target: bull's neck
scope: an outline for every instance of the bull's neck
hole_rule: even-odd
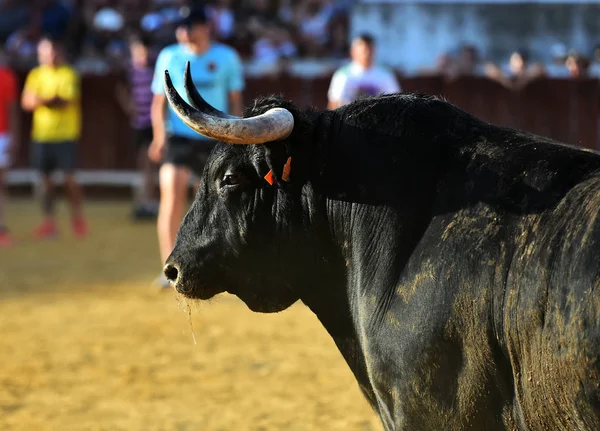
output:
[[[303,194],[303,212],[313,214],[311,222],[302,228],[302,232],[310,231],[309,239],[302,233],[303,241],[310,241],[297,250],[309,250],[309,256],[305,256],[310,266],[294,276],[296,283],[296,288],[303,303],[312,310],[330,335],[355,376],[366,397],[373,400],[373,393],[367,375],[367,370],[354,323],[351,307],[351,297],[348,290],[346,261],[342,252],[334,241],[328,220],[325,200],[317,194],[311,186],[307,185]]]
[[[348,337],[352,332],[352,323],[350,317],[350,303],[346,287],[346,267],[343,255],[332,238],[326,216],[324,207],[313,193],[309,193],[310,198],[304,200],[304,205],[311,206],[302,211],[314,214],[310,225],[301,228],[311,232],[308,239],[304,239],[309,243],[300,249],[308,250],[307,262],[310,262],[310,270],[297,275],[297,279],[301,281],[298,286],[302,301],[315,313],[331,335],[335,337]]]
[[[352,319],[352,306],[365,288],[379,289],[367,276],[376,273],[380,265],[401,270],[405,259],[429,215],[439,170],[440,159],[444,151],[438,151],[437,140],[421,138],[414,141],[401,139],[382,132],[347,123],[343,114],[330,111],[313,118],[314,128],[306,133],[313,138],[298,144],[303,150],[308,145],[313,145],[306,153],[311,155],[304,161],[313,169],[307,169],[308,179],[302,191],[302,213],[312,214],[309,230],[315,243],[309,247],[316,251],[316,266],[323,264],[321,276],[311,278],[317,285],[307,291],[305,301],[319,317],[330,333],[350,334],[354,331]],[[399,244],[402,240],[403,250],[397,253],[380,249],[382,244]],[[362,271],[358,280],[354,276],[357,271]],[[372,294],[378,296],[381,292],[373,290]],[[315,298],[309,298],[315,292]]]
[[[302,191],[303,213],[312,215],[310,225],[303,228],[311,232],[312,243],[307,249],[313,250],[313,268],[303,277],[307,282],[300,288],[302,301],[315,313],[332,337],[367,395],[372,395],[361,340],[365,333],[361,306],[362,302],[386,297],[386,289],[392,287],[428,220],[437,179],[441,152],[432,148],[436,141],[426,148],[424,139],[404,142],[400,138],[346,124],[332,112],[317,118],[312,141],[315,146],[310,153],[314,169],[308,174],[309,178]]]
[[[354,322],[350,298],[347,288],[345,273],[340,254],[335,252],[327,257],[331,259],[323,263],[320,268],[310,268],[316,283],[310,285],[306,291],[301,294],[300,298],[315,314],[332,338],[356,379],[363,393],[372,405],[376,405],[374,392],[368,377],[368,373],[364,354]]]

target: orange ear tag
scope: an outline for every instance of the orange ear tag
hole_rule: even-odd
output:
[[[287,161],[283,168],[282,179],[284,181],[289,182],[289,178],[291,169],[291,163],[292,159],[290,156],[287,160]]]
[[[271,185],[273,185],[273,173],[271,169],[264,177],[265,180]]]

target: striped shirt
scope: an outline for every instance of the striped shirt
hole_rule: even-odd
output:
[[[129,79],[134,109],[134,114],[131,120],[133,128],[137,130],[151,127],[151,106],[153,95],[151,90],[151,86],[154,70],[153,64],[146,67],[140,67],[130,64],[129,71]]]

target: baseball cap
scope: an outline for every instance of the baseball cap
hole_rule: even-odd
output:
[[[195,5],[190,7],[182,7],[179,12],[180,18],[177,26],[190,26],[194,24],[205,24],[209,21],[205,10],[203,6]]]

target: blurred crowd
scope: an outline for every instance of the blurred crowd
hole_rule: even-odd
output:
[[[36,43],[43,34],[63,38],[67,41],[72,63],[82,73],[102,74],[126,67],[129,55],[128,42],[133,36],[150,39],[156,53],[163,47],[176,41],[175,24],[181,8],[192,6],[194,0],[0,0],[0,48],[4,47],[4,56],[15,69],[29,69],[36,64]],[[349,11],[352,0],[213,0],[202,2],[207,5],[215,38],[234,47],[243,58],[248,75],[276,74],[290,66],[289,60],[312,60],[312,66],[300,66],[299,73],[330,72],[348,57],[349,43]],[[515,50],[505,63],[497,65],[485,61],[475,45],[464,45],[452,53],[442,53],[433,68],[422,70],[418,74],[441,74],[450,78],[466,74],[487,76],[507,86],[518,87],[539,76],[562,77],[600,77],[600,46],[589,52],[577,52],[560,45],[552,47],[554,60],[551,64],[541,64],[532,59],[526,50]]]
[[[475,45],[465,45],[459,48],[456,53],[442,53],[438,58],[435,65],[431,68],[418,71],[422,75],[441,75],[449,79],[455,79],[461,76],[485,76],[494,80],[511,89],[519,89],[536,78],[544,77],[557,78],[600,78],[600,45],[596,46],[587,53],[567,48],[566,46],[560,44],[552,47],[552,62],[546,64],[536,61],[526,49],[515,49],[502,65],[484,60]]]
[[[135,200],[133,215],[135,219],[155,219],[158,210],[173,218],[182,207],[190,171],[203,171],[184,164],[206,159],[206,154],[195,154],[210,149],[211,142],[198,143],[201,135],[188,127],[172,112],[164,119],[166,103],[162,78],[154,71],[176,68],[180,77],[188,64],[201,58],[205,67],[198,69],[204,97],[224,112],[241,115],[243,107],[244,76],[277,75],[283,71],[305,78],[332,75],[327,95],[329,108],[336,108],[364,96],[400,92],[403,71],[377,62],[377,40],[368,32],[349,38],[350,0],[0,0],[0,67],[0,89],[0,246],[10,246],[14,242],[3,221],[3,175],[17,157],[20,140],[20,109],[32,113],[31,146],[32,166],[42,174],[44,220],[34,233],[38,238],[54,237],[58,233],[54,217],[54,185],[50,173],[57,169],[65,172],[65,182],[72,211],[72,225],[75,236],[86,236],[87,224],[81,208],[82,193],[73,173],[76,167],[76,144],[81,138],[80,75],[115,73],[120,77],[114,94],[123,112],[129,117],[141,179]],[[417,71],[417,75],[439,76],[452,80],[465,76],[487,77],[512,90],[519,90],[539,77],[582,78],[600,78],[600,45],[586,54],[560,45],[552,47],[552,61],[539,62],[525,49],[516,50],[498,64],[488,61],[476,45],[463,44],[454,51],[442,53],[432,67]],[[168,230],[179,225],[166,217],[160,230],[162,262],[166,260],[176,233]],[[155,180],[157,167],[166,165],[177,167],[161,171],[160,204],[156,202]],[[20,96],[16,76],[9,68],[28,73]],[[161,275],[157,284],[168,287],[168,281]],[[212,44],[212,39],[227,44]]]
[[[128,40],[134,35],[149,38],[157,53],[163,46],[176,42],[175,25],[181,7],[190,7],[195,2],[188,0],[0,0],[0,46],[4,46],[6,56],[13,67],[26,70],[36,64],[36,44],[42,35],[50,35],[67,40],[72,62],[80,72],[103,73],[126,66],[128,54]],[[348,14],[349,0],[214,0],[202,2],[207,5],[215,38],[236,48],[244,60],[260,72],[276,70],[289,58],[343,58],[347,57]]]

